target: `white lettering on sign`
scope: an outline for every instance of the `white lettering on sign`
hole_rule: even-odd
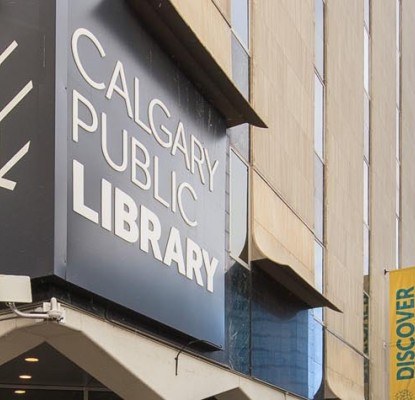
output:
[[[127,78],[124,67],[121,61],[117,61],[111,74],[108,78],[108,86],[105,96],[108,100],[112,100],[115,93],[119,95],[126,107],[126,115],[148,134],[152,135],[158,144],[164,148],[169,149],[171,154],[175,155],[177,151],[182,151],[185,162],[185,167],[193,174],[197,172],[202,183],[205,184],[205,174],[208,178],[210,191],[214,190],[214,176],[218,166],[218,159],[211,163],[209,152],[194,135],[190,135],[190,149],[186,141],[183,123],[179,121],[175,129],[169,129],[166,125],[172,118],[171,112],[162,100],[155,98],[150,101],[147,108],[147,114],[150,127],[140,120],[139,111],[140,96],[139,91],[139,78],[133,77],[134,106],[132,104]],[[75,63],[82,77],[91,87],[97,90],[105,90],[107,86],[104,82],[95,82],[86,71],[79,53],[79,41],[83,37],[92,43],[104,60],[106,54],[102,45],[93,33],[84,28],[78,28],[72,36],[72,52]],[[74,91],[74,103],[80,101],[90,110],[92,122],[79,120],[79,113],[74,120],[73,133],[73,140],[77,142],[78,128],[81,127],[89,132],[94,129],[96,120],[92,104],[83,96]],[[165,122],[156,123],[160,119]],[[79,96],[76,100],[75,96]]]
[[[80,45],[92,45],[92,51],[97,53],[99,62],[109,62],[104,47],[96,36],[86,28],[78,28],[72,36],[72,52],[74,62],[81,76],[89,87],[86,95],[74,89],[72,93],[72,141],[80,146],[89,135],[96,135],[100,145],[100,153],[112,172],[125,175],[132,187],[151,194],[155,202],[176,215],[191,229],[201,229],[196,212],[199,199],[208,203],[210,198],[204,199],[215,191],[215,179],[219,166],[219,161],[212,158],[209,150],[199,138],[186,132],[183,122],[172,114],[172,107],[159,98],[153,97],[145,106],[144,121],[140,115],[140,79],[135,76],[131,79],[122,61],[118,60],[110,66],[110,72],[103,76],[96,69],[90,68],[81,55]],[[72,163],[73,188],[73,211],[131,245],[136,246],[137,250],[150,255],[162,265],[169,267],[176,266],[178,274],[210,292],[214,293],[214,278],[220,262],[193,239],[198,237],[196,230],[193,238],[183,234],[175,226],[164,226],[158,215],[148,207],[137,203],[137,199],[105,178],[99,178],[100,188],[100,200],[94,204],[86,195],[86,188],[91,185],[86,179],[92,179],[88,173],[88,166],[74,159]],[[110,113],[99,110],[92,99],[91,88],[96,91],[108,102],[121,102],[122,110],[129,124],[139,128],[132,133],[122,128],[114,131]],[[144,133],[146,142],[153,139],[160,152],[177,160],[175,167],[181,165],[191,179],[185,179],[174,170],[163,167],[162,157],[152,153],[136,133]],[[201,197],[197,190],[205,192]],[[113,147],[116,142],[117,152]]]
[[[179,230],[174,227],[170,227],[166,246],[163,253],[160,244],[164,230],[158,216],[152,211],[143,205],[139,206],[132,197],[117,187],[113,188],[107,180],[101,178],[101,211],[98,204],[94,210],[85,197],[85,188],[88,184],[85,180],[84,166],[79,162],[73,159],[73,195],[74,211],[95,224],[99,224],[107,230],[111,230],[111,216],[114,215],[114,234],[128,243],[136,244],[138,249],[146,253],[152,253],[155,258],[170,267],[175,262],[179,273],[196,282],[200,286],[205,286],[209,292],[214,292],[214,277],[219,261],[214,257],[210,258],[209,252],[189,238],[182,239]],[[185,250],[183,250],[182,242],[186,243]]]
[[[12,191],[14,191],[17,183],[11,180],[4,178],[4,175],[8,173],[28,152],[30,147],[30,141],[28,141],[21,149],[17,151],[15,155],[5,163],[3,167],[0,170],[0,187]],[[33,84],[30,80],[15,96],[0,112],[0,123],[8,116],[10,112],[14,110],[19,103],[24,99],[33,88]],[[7,59],[18,46],[17,42],[13,41],[0,55],[0,65]]]

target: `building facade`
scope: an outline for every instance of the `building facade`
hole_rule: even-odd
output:
[[[5,305],[0,314],[0,392],[2,398],[121,399],[257,400],[282,399],[389,400],[388,271],[415,265],[415,161],[411,154],[415,141],[415,3],[409,0],[87,0],[0,0],[0,274],[31,276],[34,303],[17,305],[19,309],[33,314],[54,296],[64,311],[63,320],[18,317]]]

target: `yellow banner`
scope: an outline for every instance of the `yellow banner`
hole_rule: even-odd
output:
[[[390,330],[390,340],[391,344],[390,349],[390,400],[415,400],[415,267],[411,267],[393,271],[390,272],[390,294],[389,298]]]

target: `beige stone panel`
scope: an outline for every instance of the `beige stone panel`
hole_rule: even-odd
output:
[[[402,219],[401,230],[401,262],[403,266],[415,265],[415,181],[414,177],[415,165],[415,159],[414,155],[415,147],[415,114],[414,110],[415,100],[415,48],[414,44],[415,32],[415,1],[402,1],[402,57],[401,61],[402,81],[401,102],[401,133],[402,137],[401,170],[401,196],[402,206],[401,215]]]
[[[253,205],[253,223],[254,251],[259,251],[253,254],[253,259],[260,259],[266,257],[282,265],[288,265],[298,274],[314,286],[313,263],[313,255],[314,237],[312,233],[296,215],[290,209],[258,174],[253,173],[252,179],[253,183],[253,197],[252,201]]]
[[[327,212],[326,235],[327,248],[326,255],[326,295],[345,312],[341,314],[327,310],[326,321],[328,328],[354,348],[362,350],[363,338],[363,154],[363,2],[359,0],[346,1],[329,1],[326,5],[326,96],[326,208]],[[335,348],[327,347],[327,365],[331,368],[338,363],[339,357]],[[337,374],[348,376],[350,365],[341,363],[335,370]],[[355,364],[354,368],[359,370],[362,366]],[[354,358],[357,362],[362,360]]]
[[[327,359],[326,374],[326,395],[345,400],[364,400],[363,389],[363,357],[349,346],[328,332],[326,335],[326,346],[327,352],[334,352],[337,358],[331,358]]]
[[[314,69],[313,65],[314,27],[313,1],[297,0],[290,1],[258,0],[253,2],[252,9],[253,44],[252,53],[253,60],[252,77],[252,105],[263,116],[270,128],[266,131],[254,128],[252,137],[253,153],[253,165],[309,227],[313,228],[313,198],[314,194],[313,177],[313,111]]]
[[[396,68],[395,1],[390,2],[372,2],[372,22],[371,27],[372,49],[371,132],[371,172],[370,176],[371,188],[370,196],[371,200],[370,220],[371,230],[371,260],[370,283],[369,326],[370,381],[371,399],[388,399],[387,351],[388,331],[387,292],[388,282],[383,270],[394,268],[395,264],[395,230],[396,150],[395,129],[396,119],[395,84]]]
[[[231,33],[229,24],[214,3],[210,0],[171,0],[171,2],[182,17],[194,32],[216,61],[230,78],[232,75],[231,46]],[[222,0],[221,3],[226,4]]]

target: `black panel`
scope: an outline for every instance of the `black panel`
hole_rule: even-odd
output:
[[[4,60],[0,65],[0,117],[0,162],[0,273],[40,276],[51,273],[53,269],[54,149],[54,99],[55,8],[53,0],[31,0],[15,2],[0,0],[0,56]],[[8,169],[7,163],[15,164]]]

